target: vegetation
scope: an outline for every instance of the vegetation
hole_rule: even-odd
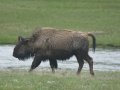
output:
[[[96,76],[95,77],[89,76],[91,75],[87,72],[82,72],[80,77],[76,75],[72,73],[74,72],[61,72],[53,74],[49,72],[36,72],[30,73],[23,71],[0,71],[0,90],[120,90],[120,79],[119,81],[120,76],[120,72],[96,72]]]
[[[100,46],[114,46],[119,47],[120,45],[120,37],[119,39],[120,31],[120,0],[0,0],[0,44],[15,44],[16,41],[18,36],[25,36],[25,37],[29,36],[36,27],[46,27],[65,28],[74,30],[78,30],[92,32],[102,32],[102,34],[98,35],[99,34],[96,35],[97,39],[97,44]]]

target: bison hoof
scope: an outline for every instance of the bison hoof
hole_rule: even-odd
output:
[[[31,69],[27,72],[32,72],[34,70],[32,69]]]
[[[94,72],[93,72],[89,74],[93,75],[91,76],[95,76]]]

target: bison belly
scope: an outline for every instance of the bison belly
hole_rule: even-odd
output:
[[[50,54],[50,58],[52,58],[60,60],[64,60],[69,59],[72,55],[73,57],[73,52],[71,51],[59,50],[53,50],[51,56]]]
[[[39,56],[46,60],[47,59],[53,59],[64,60],[68,59],[72,56],[73,56],[74,53],[72,51],[60,50],[40,50],[38,54]]]
[[[68,59],[72,56],[73,56],[74,53],[72,51],[58,50],[52,50],[48,51],[50,50],[46,51],[43,50],[39,52],[39,56],[41,56],[44,60],[49,59],[53,59],[64,60]]]

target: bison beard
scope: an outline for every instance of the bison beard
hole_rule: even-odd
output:
[[[88,62],[90,70],[90,74],[93,75],[94,75],[93,68],[93,62],[92,58],[88,55],[89,45],[88,36],[92,37],[93,41],[93,51],[95,51],[96,44],[96,40],[93,34],[89,33],[78,32],[76,31],[63,30],[59,30],[52,28],[40,28],[34,32],[30,38],[24,38],[20,37],[18,38],[18,42],[14,49],[13,54],[13,56],[19,59],[23,60],[27,58],[35,56],[31,66],[30,71],[31,71],[37,67],[38,67],[42,60],[43,61],[49,60],[51,68],[52,68],[52,72],[55,72],[54,69],[57,69],[58,65],[57,64],[57,60],[64,60],[68,59],[72,56],[75,55],[77,59],[79,65],[78,69],[77,74],[80,74],[80,72],[84,64],[84,60]]]

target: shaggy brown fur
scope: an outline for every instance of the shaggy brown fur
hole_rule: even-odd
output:
[[[93,68],[93,63],[92,58],[88,55],[89,45],[88,36],[91,36],[93,40],[93,49],[95,52],[96,42],[94,35],[90,33],[86,33],[74,31],[66,30],[60,30],[53,28],[40,28],[34,32],[30,38],[25,38],[19,37],[18,43],[14,49],[13,56],[19,59],[23,60],[32,56],[35,56],[33,63],[32,63],[30,71],[31,71],[37,67],[41,62],[42,61],[50,60],[50,65],[52,69],[53,73],[54,72],[54,68],[57,68],[57,60],[64,60],[68,59],[72,56],[75,55],[79,64],[79,68],[78,69],[77,74],[79,74],[83,66],[85,60],[87,61],[90,67],[90,72],[93,76],[94,75]]]

